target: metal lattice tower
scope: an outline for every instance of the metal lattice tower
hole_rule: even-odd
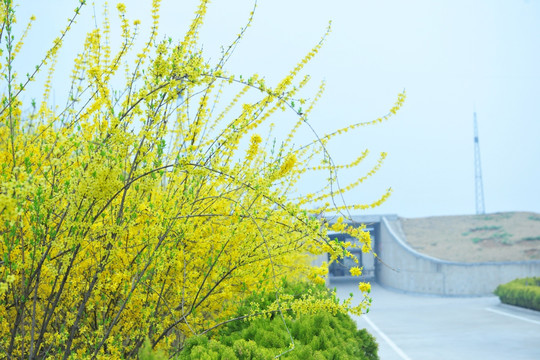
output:
[[[476,205],[476,214],[485,214],[485,212],[483,186],[482,174],[480,152],[479,139],[476,112],[474,112],[474,134],[475,168],[475,183]]]

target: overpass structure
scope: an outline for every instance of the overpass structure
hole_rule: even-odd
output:
[[[515,279],[525,277],[540,276],[540,260],[501,262],[490,262],[468,263],[441,260],[418,252],[407,243],[397,215],[378,215],[374,216],[354,216],[346,222],[354,226],[365,224],[372,238],[372,246],[376,256],[362,253],[357,249],[350,250],[352,254],[358,258],[360,265],[364,267],[362,278],[352,278],[347,270],[357,264],[351,259],[343,259],[338,263],[330,265],[329,272],[329,282],[333,283],[346,280],[357,279],[361,281],[374,281],[383,286],[407,292],[449,296],[478,296],[492,294],[497,286]],[[330,238],[336,238],[341,241],[351,241],[347,234],[330,234]],[[328,255],[324,254],[314,262],[320,264],[328,259]],[[337,217],[326,217],[327,222],[331,224],[336,221]]]

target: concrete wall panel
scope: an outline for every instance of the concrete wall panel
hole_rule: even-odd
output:
[[[411,248],[404,240],[398,218],[391,218],[381,217],[378,251],[383,262],[377,266],[377,279],[382,285],[409,292],[455,296],[475,296],[492,294],[497,286],[517,278],[536,276],[540,276],[540,261],[477,263],[465,263],[445,261],[422,254]]]

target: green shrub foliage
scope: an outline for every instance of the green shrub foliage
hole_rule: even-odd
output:
[[[355,323],[349,315],[338,313],[334,315],[327,312],[311,315],[285,316],[285,322],[294,340],[294,350],[287,352],[290,349],[290,337],[280,315],[275,314],[269,318],[259,318],[249,321],[235,321],[224,326],[211,338],[205,335],[190,338],[181,353],[180,359],[230,360],[271,359],[280,354],[285,353],[281,358],[286,359],[330,359],[373,360],[378,359],[378,346],[373,337],[364,329],[358,330]],[[314,292],[322,293],[321,289],[302,283],[289,284],[284,282],[284,292],[298,297],[309,288]],[[265,301],[270,301],[273,295],[254,295]],[[325,291],[327,297],[332,295]],[[247,311],[247,306],[242,309]]]
[[[326,313],[312,315],[303,315],[294,320],[290,319],[285,320],[295,341],[295,348],[281,357],[285,359],[330,359],[373,360],[378,359],[377,351],[378,347],[374,339],[365,329],[357,330],[354,322],[349,316],[341,314],[333,315]],[[214,339],[209,339],[205,335],[191,338],[186,342],[185,347],[181,354],[180,359],[199,359],[218,360],[222,359],[239,360],[271,359],[286,351],[290,348],[290,339],[281,319],[277,317],[269,321],[265,319],[259,319],[246,323],[244,329],[232,332],[222,331],[220,335]]]
[[[514,305],[540,311],[540,277],[533,277],[531,278],[527,278],[517,279],[505,284],[499,285],[495,291],[495,294],[499,296],[501,302],[512,305]]]

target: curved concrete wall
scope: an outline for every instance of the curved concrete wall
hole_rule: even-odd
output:
[[[492,294],[497,286],[517,278],[536,276],[540,276],[540,261],[465,263],[445,261],[422,254],[414,250],[404,241],[398,219],[389,219],[382,217],[380,225],[380,233],[377,246],[377,250],[384,262],[378,264],[377,279],[380,284],[397,289],[410,292],[455,296],[472,296]]]

